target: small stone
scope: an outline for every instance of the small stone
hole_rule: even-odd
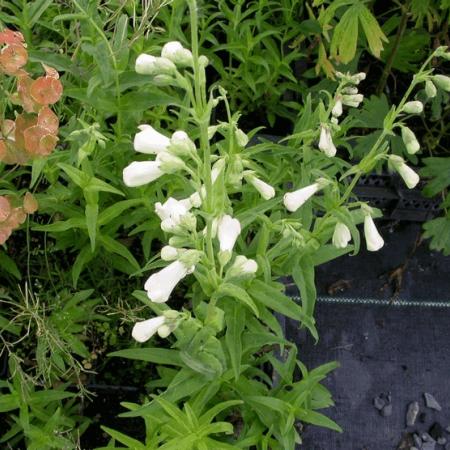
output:
[[[424,393],[425,402],[427,407],[441,412],[442,408],[433,395],[432,395],[428,393]]]
[[[416,447],[411,447],[410,450],[420,450]]]
[[[435,442],[435,440],[429,433],[423,432],[425,433],[422,433],[421,437],[424,442]]]
[[[413,436],[414,444],[414,445],[420,449],[422,446],[422,440],[419,435],[415,433]]]
[[[437,441],[438,444],[443,446],[444,445],[447,443],[447,439],[444,437],[440,437],[442,438],[438,438]]]
[[[429,435],[435,440],[439,440],[437,439],[444,437],[444,430],[442,426],[437,422],[436,422],[430,427],[429,431]]]
[[[407,410],[406,421],[407,426],[414,426],[416,420],[419,413],[419,405],[417,401],[413,401],[415,402],[410,403]]]
[[[380,411],[386,406],[386,399],[380,395],[374,398],[373,403],[375,408]]]
[[[436,446],[436,443],[434,442],[426,442],[422,444],[421,450],[435,450]]]
[[[384,417],[388,417],[392,415],[392,404],[388,404],[383,407],[383,408],[380,412],[380,414]]]
[[[450,433],[450,424],[446,429],[447,432]]]

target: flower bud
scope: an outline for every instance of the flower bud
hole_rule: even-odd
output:
[[[151,75],[155,74],[156,70],[156,57],[146,54],[140,54],[137,58],[135,64],[135,70],[138,74]]]
[[[204,55],[200,55],[198,59],[199,65],[203,67],[206,67],[209,63],[209,59]]]
[[[241,231],[241,227],[240,223],[237,219],[233,218],[229,215],[224,215],[218,222],[217,232],[220,246],[220,250],[223,252],[227,251],[231,252],[239,235]]]
[[[196,152],[196,147],[193,141],[189,137],[186,132],[182,131],[176,131],[172,136],[170,140],[170,144],[169,151],[173,154],[177,156],[190,156]]]
[[[450,77],[443,75],[434,75],[433,77],[432,75],[432,80],[436,86],[448,92],[450,92]]]
[[[154,85],[163,87],[164,86],[169,86],[175,83],[175,79],[170,75],[164,74],[160,74],[155,76],[154,76],[152,80]]]
[[[427,80],[425,84],[425,92],[428,98],[433,98],[437,95],[437,91],[436,87],[432,81],[431,80]]]
[[[416,138],[416,137],[412,130],[411,130],[407,127],[402,127],[401,133],[402,135],[402,139],[409,154],[413,154],[417,153],[420,149],[420,145]]]
[[[138,322],[134,326],[132,332],[132,337],[138,342],[142,343],[148,341],[154,334],[158,332],[161,327],[163,327],[166,321],[166,317],[162,316],[158,316],[144,321]]]
[[[232,265],[228,270],[226,274],[226,278],[247,278],[255,274],[258,269],[258,265],[255,260],[249,259],[242,255],[237,255]]]
[[[238,145],[242,147],[246,147],[247,143],[248,145],[249,140],[248,136],[240,129],[239,128],[235,130],[235,135]]]
[[[194,192],[189,198],[190,204],[191,202],[192,207],[197,208],[199,208],[202,204],[202,200],[201,196],[199,192]]]
[[[342,115],[343,111],[343,106],[341,97],[340,97],[336,99],[336,100],[332,110],[332,115],[335,117],[339,117]]]
[[[275,190],[272,186],[256,177],[250,172],[251,173],[245,173],[244,171],[244,176],[247,181],[259,192],[263,199],[268,200],[274,197],[275,195]]]
[[[223,169],[224,169],[225,165],[225,160],[222,158],[221,158],[215,162],[212,168],[211,172],[211,176],[212,184],[214,184]]]
[[[164,151],[168,149],[170,143],[170,139],[165,136],[154,129],[152,126],[144,124],[137,127],[142,130],[136,134],[134,140],[134,147],[135,151],[148,154],[157,154]]]
[[[161,259],[165,261],[173,261],[177,259],[178,257],[178,253],[179,253],[178,249],[172,246],[168,245],[165,245],[161,250]]]
[[[420,180],[419,175],[412,169],[407,165],[402,157],[395,155],[389,155],[389,161],[393,167],[399,174],[402,178],[409,189],[413,188],[417,185]]]
[[[348,95],[343,95],[342,98],[342,102],[344,105],[357,108],[359,105],[363,100],[364,96],[361,94],[352,94]]]
[[[342,89],[342,93],[345,94],[353,95],[358,94],[358,88],[357,88],[353,86],[349,86]]]
[[[173,262],[158,272],[150,276],[145,283],[144,287],[150,300],[156,303],[162,303],[167,301],[176,285],[189,273],[195,269],[186,267],[183,263],[177,260]]]
[[[156,161],[160,164],[161,170],[166,173],[171,174],[185,169],[186,166],[183,160],[176,156],[168,152],[161,152],[157,154]]]
[[[344,224],[340,222],[338,222],[335,227],[334,233],[333,234],[332,241],[333,245],[337,248],[346,248],[351,239],[351,234],[349,228]]]
[[[189,249],[188,250],[184,249],[183,248],[183,252],[180,253],[179,261],[183,263],[186,267],[190,267],[191,269],[187,272],[190,273],[194,270],[193,269],[198,263],[203,256],[203,252],[197,250]]]
[[[123,180],[125,185],[129,187],[135,187],[147,184],[155,180],[164,174],[164,170],[161,170],[160,163],[157,161],[145,161],[141,162],[133,162],[123,169]]]
[[[383,239],[379,233],[376,227],[372,217],[370,214],[366,213],[364,220],[364,230],[367,248],[368,251],[377,251],[383,247],[384,243]]]
[[[159,336],[159,337],[163,338],[163,339],[168,337],[171,333],[173,331],[171,327],[168,325],[164,324],[158,328],[157,332]]]
[[[172,41],[165,44],[162,49],[161,56],[168,59],[174,63],[178,66],[183,67],[189,67],[193,65],[193,56],[190,50],[184,48],[180,42],[176,41]]]
[[[405,104],[402,109],[402,112],[404,112],[408,114],[419,114],[423,112],[423,106],[422,102],[418,101],[412,101],[405,103]]]
[[[337,151],[336,148],[333,143],[330,130],[328,126],[323,124],[321,126],[321,130],[319,144],[318,146],[321,151],[325,153],[326,156],[331,157],[335,156]]]
[[[365,80],[366,76],[367,75],[363,72],[360,72],[350,77],[350,81],[355,84],[359,84],[361,81]]]

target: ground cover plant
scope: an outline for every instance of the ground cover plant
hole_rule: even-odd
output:
[[[305,41],[322,34],[312,70],[324,64],[322,43],[335,79],[322,81],[308,89],[291,75],[301,51],[285,48],[293,38],[292,11],[304,11],[300,2],[217,2],[102,3],[74,0],[68,5],[54,1],[8,2],[0,13],[2,40],[0,66],[2,70],[2,196],[0,224],[6,231],[0,256],[2,281],[0,322],[4,364],[0,409],[6,426],[0,439],[7,448],[96,448],[84,437],[95,424],[83,414],[97,372],[104,373],[103,381],[133,383],[144,393],[140,403],[125,401],[123,416],[144,418],[144,434],[131,435],[126,427],[102,427],[112,439],[101,448],[294,448],[305,423],[341,429],[320,411],[333,404],[331,395],[321,383],[337,363],[306,369],[296,347],[287,342],[274,312],[295,320],[316,338],[314,267],[360,248],[359,224],[363,224],[367,248],[375,252],[384,243],[373,221],[381,212],[359,201],[352,192],[360,176],[386,164],[403,178],[408,188],[418,185],[418,175],[409,167],[421,146],[412,129],[426,102],[445,106],[449,79],[429,68],[449,58],[443,47],[436,50],[417,71],[395,107],[374,98],[362,105],[365,72],[357,72],[355,56],[360,45],[381,58],[381,46],[386,40],[373,11],[356,2],[334,2],[318,11],[318,19],[302,19]],[[252,103],[265,99],[262,105],[270,121],[287,118],[293,124],[280,143],[264,140],[253,122],[244,122]],[[367,36],[343,48],[338,26],[356,16]],[[427,188],[431,196],[446,189],[445,165],[430,160],[423,174],[434,177]],[[282,278],[291,274],[303,297],[300,305],[285,295]],[[277,101],[287,87],[298,93],[285,105]],[[373,124],[374,111],[384,119]],[[367,22],[377,33],[367,33]]]

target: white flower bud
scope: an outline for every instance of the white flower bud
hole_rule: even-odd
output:
[[[159,331],[160,327],[164,326],[166,321],[166,317],[162,316],[158,316],[141,322],[137,322],[134,326],[132,332],[132,337],[138,342],[142,343],[148,341],[153,335]]]
[[[341,116],[343,112],[343,107],[342,100],[340,97],[336,99],[336,100],[332,110],[332,115],[335,117],[339,117]]]
[[[223,169],[224,169],[225,165],[225,160],[222,158],[221,158],[215,162],[212,168],[211,172],[211,176],[212,184],[214,184]]]
[[[357,108],[362,101],[363,101],[364,97],[362,94],[353,94],[349,95],[343,95],[342,98],[342,102],[344,105]]]
[[[419,175],[412,169],[407,165],[402,157],[395,155],[389,155],[389,161],[402,178],[409,189],[413,188],[417,185],[420,179]]]
[[[180,156],[187,156],[191,155],[196,152],[196,147],[193,141],[189,137],[186,132],[182,131],[176,131],[172,136],[170,140],[170,144],[169,151],[175,155]]]
[[[312,184],[292,192],[285,194],[283,200],[285,206],[288,211],[294,212],[298,209],[310,198],[317,192],[328,184],[327,180],[319,178],[316,182]]]
[[[427,80],[425,84],[425,92],[428,98],[433,98],[437,95],[437,91],[436,87],[432,81],[428,80]]]
[[[235,131],[235,135],[237,142],[239,146],[244,147],[248,144],[249,140],[248,136],[240,129],[236,129]]]
[[[359,84],[361,81],[365,80],[366,76],[367,75],[363,72],[360,72],[350,77],[350,81],[355,84]]]
[[[157,154],[156,161],[159,162],[161,169],[166,173],[170,174],[185,169],[186,165],[182,159],[168,152],[161,152]]]
[[[168,325],[165,324],[158,328],[157,332],[159,336],[159,337],[163,338],[163,339],[168,337],[171,333],[173,331],[171,327]]]
[[[193,56],[190,50],[184,48],[180,42],[176,41],[172,41],[165,44],[162,49],[161,56],[168,59],[174,63],[178,66],[183,67],[188,67],[193,65]]]
[[[199,65],[205,67],[209,64],[209,59],[204,55],[200,55],[198,59]]]
[[[377,229],[371,215],[366,213],[364,220],[364,230],[367,248],[368,251],[377,251],[383,247],[384,241]]]
[[[187,268],[181,261],[175,261],[170,264],[158,272],[150,276],[145,283],[144,287],[150,300],[156,303],[162,303],[167,301],[178,282],[186,276],[189,272],[196,268]]]
[[[450,77],[443,75],[434,75],[433,77],[432,75],[432,80],[436,86],[448,92],[450,92]]]
[[[201,196],[199,192],[196,192],[189,197],[190,204],[191,202],[192,207],[197,208],[199,208],[202,204],[202,200]]]
[[[148,75],[152,75],[155,74],[156,70],[156,57],[146,54],[140,54],[137,58],[135,64],[135,71],[140,74]]]
[[[274,197],[275,195],[275,190],[272,186],[256,177],[250,172],[251,173],[245,173],[244,171],[244,176],[247,181],[252,184],[255,189],[259,192],[263,199],[268,200]]]
[[[173,246],[167,245],[161,249],[161,259],[165,261],[173,261],[178,258],[179,250]]]
[[[420,149],[420,145],[416,138],[416,137],[412,130],[411,130],[407,127],[402,127],[401,133],[402,137],[402,139],[409,154],[413,154],[417,153]]]
[[[422,102],[418,101],[412,101],[405,103],[405,104],[402,109],[402,112],[404,112],[408,114],[419,114],[423,112],[423,106]]]
[[[344,224],[340,222],[338,222],[335,227],[333,235],[332,240],[333,245],[337,248],[346,248],[351,239],[351,234],[349,228]]]
[[[252,259],[248,259],[248,258],[242,255],[237,255],[232,265],[227,272],[227,277],[232,278],[245,276],[252,275],[256,273],[258,269],[258,265],[256,261]]]
[[[166,151],[170,143],[170,139],[165,136],[154,129],[152,126],[144,124],[137,127],[142,130],[136,134],[134,140],[134,147],[135,151],[148,154],[157,154],[161,152]]]
[[[349,87],[345,87],[342,91],[343,94],[347,94],[352,95],[358,94],[358,88],[357,88],[353,86],[347,86]]]
[[[125,185],[129,187],[135,187],[147,184],[155,180],[164,174],[164,172],[160,167],[160,163],[156,161],[144,161],[140,162],[133,162],[123,169],[123,180]]]
[[[319,144],[318,146],[321,151],[325,153],[326,156],[331,157],[335,156],[337,151],[336,148],[333,143],[331,135],[331,131],[327,125],[322,124],[321,126],[321,130]]]
[[[176,67],[175,65],[170,59],[162,57],[156,57],[155,64],[155,71],[156,69],[155,75],[173,75],[176,71]]]
[[[233,218],[229,215],[224,215],[219,219],[217,227],[217,231],[220,247],[220,252],[231,252],[239,235],[241,231],[241,226],[238,220]]]

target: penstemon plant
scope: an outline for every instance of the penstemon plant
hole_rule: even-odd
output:
[[[410,115],[422,111],[422,103],[409,98],[418,84],[436,81],[427,66],[433,57],[447,55],[444,48],[437,49],[417,74],[399,105],[391,109],[384,122],[384,128],[366,156],[354,166],[337,156],[351,139],[348,132],[355,123],[351,115],[343,116],[346,108],[357,108],[363,99],[357,87],[366,76],[337,73],[339,83],[333,95],[327,93],[314,105],[309,96],[293,133],[283,144],[261,141],[249,146],[249,137],[238,126],[239,114],[231,114],[225,89],[218,87],[208,91],[205,71],[208,61],[200,52],[197,35],[197,6],[195,0],[189,0],[191,27],[191,51],[178,42],[164,44],[160,56],[141,54],[136,61],[136,72],[148,75],[151,83],[176,88],[185,95],[178,112],[183,128],[168,136],[149,125],[142,125],[134,140],[134,149],[140,154],[155,155],[154,159],[134,161],[124,168],[123,179],[126,187],[144,189],[148,183],[157,183],[164,200],[153,206],[169,241],[160,250],[160,259],[149,263],[147,269],[163,268],[150,275],[141,291],[133,293],[151,311],[135,323],[131,334],[139,344],[154,339],[154,345],[116,351],[111,356],[142,360],[156,364],[156,370],[147,386],[152,395],[143,405],[123,403],[128,410],[123,417],[143,417],[146,425],[145,444],[118,431],[103,427],[114,438],[106,448],[115,448],[115,440],[132,449],[293,449],[301,441],[301,423],[308,423],[341,431],[340,426],[318,411],[333,405],[331,394],[320,382],[338,365],[334,361],[309,371],[297,357],[297,348],[286,339],[274,312],[295,320],[318,340],[314,317],[315,300],[314,267],[349,252],[357,253],[361,244],[357,224],[363,223],[367,250],[376,252],[385,244],[373,221],[380,212],[356,199],[352,192],[359,178],[372,170],[381,159],[401,175],[410,189],[420,180],[401,156],[390,154],[387,138],[399,130],[410,155],[420,149],[413,133],[405,124]],[[288,296],[280,278],[291,274],[300,292],[301,305]],[[211,123],[212,111],[220,105],[226,110],[227,122]],[[165,338],[171,347],[158,345]]]

